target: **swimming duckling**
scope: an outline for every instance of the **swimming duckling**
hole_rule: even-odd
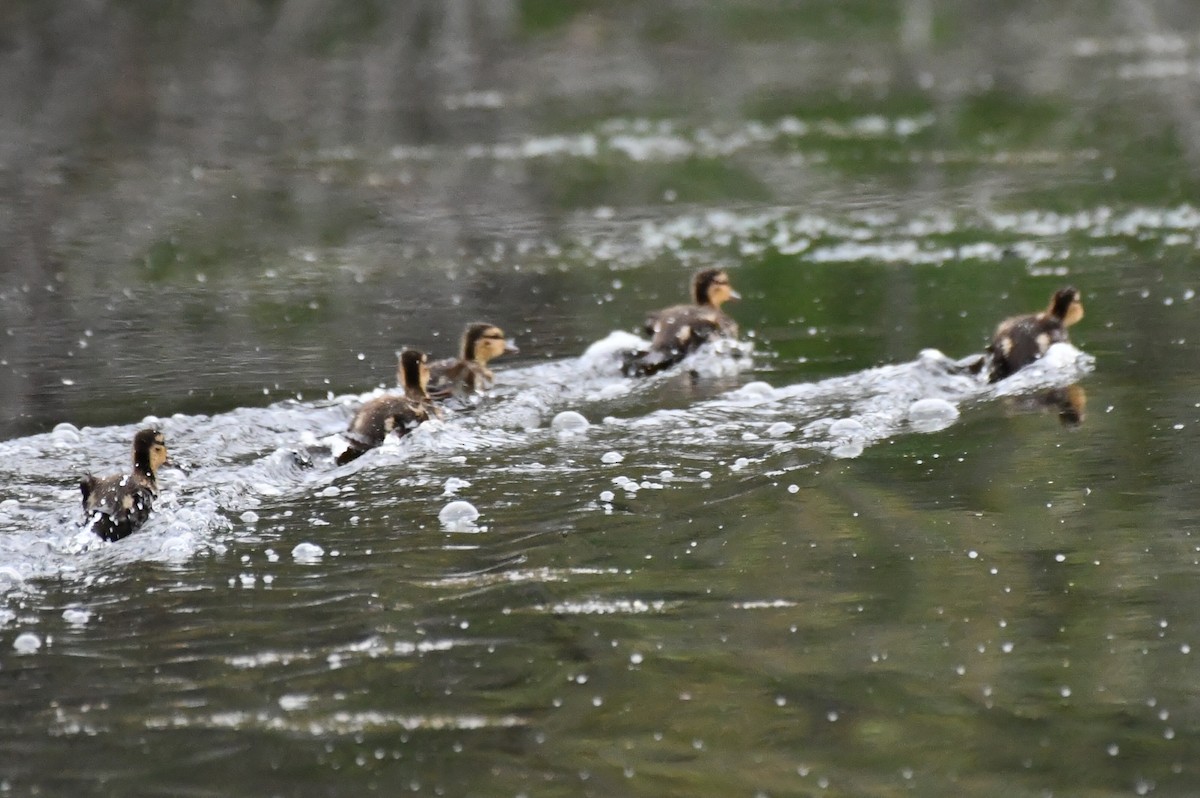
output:
[[[430,372],[426,355],[419,351],[408,349],[401,352],[399,372],[405,393],[401,396],[387,395],[370,400],[359,409],[345,435],[350,446],[335,459],[338,465],[348,463],[371,449],[381,445],[388,434],[395,430],[401,437],[431,417],[440,417],[440,412],[433,406],[427,391]]]
[[[1084,317],[1084,310],[1080,297],[1080,292],[1071,285],[1055,292],[1046,310],[1040,313],[1009,318],[999,323],[987,352],[990,356],[989,382],[995,382],[1012,374],[1043,356],[1052,344],[1069,341],[1066,329]]]
[[[738,329],[737,323],[720,309],[726,301],[740,299],[740,295],[732,288],[725,270],[711,268],[699,271],[693,276],[691,287],[694,304],[673,306],[650,314],[644,325],[645,332],[653,338],[649,350],[628,353],[623,364],[623,372],[629,376],[649,375],[667,368],[683,359],[689,353],[714,337],[737,337]]]
[[[133,441],[132,454],[134,467],[132,473],[101,478],[88,474],[80,482],[83,509],[92,531],[105,541],[115,541],[126,537],[145,523],[151,512],[154,500],[157,496],[157,470],[169,459],[163,434],[155,429],[143,429],[136,433]]]
[[[514,354],[520,352],[514,341],[505,339],[503,329],[489,323],[477,322],[467,326],[462,337],[459,357],[439,360],[429,365],[431,375],[429,393],[432,397],[441,399],[458,394],[469,394],[490,389],[494,383],[494,375],[487,365],[492,359],[504,354]]]

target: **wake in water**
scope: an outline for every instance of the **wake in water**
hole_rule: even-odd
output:
[[[718,340],[689,355],[677,369],[643,380],[621,375],[622,353],[647,342],[617,331],[593,345],[580,357],[499,372],[497,389],[468,412],[452,412],[339,468],[332,462],[354,408],[381,391],[318,402],[285,401],[265,408],[242,408],[213,416],[151,417],[129,426],[79,429],[63,423],[49,433],[0,443],[0,473],[15,496],[0,503],[0,596],[21,590],[29,579],[48,576],[102,580],[109,565],[133,561],[181,561],[206,552],[223,552],[236,526],[255,525],[261,508],[313,496],[334,496],[361,471],[407,466],[406,475],[436,465],[452,470],[474,452],[486,452],[495,467],[520,472],[533,454],[543,461],[564,443],[600,458],[603,452],[672,450],[675,455],[731,463],[734,470],[760,468],[776,455],[806,448],[840,458],[856,457],[874,443],[907,432],[933,432],[952,424],[965,404],[1065,387],[1091,371],[1092,359],[1069,344],[1055,344],[1042,360],[993,386],[936,350],[925,350],[913,361],[814,382],[777,387],[758,381],[682,409],[659,410],[632,418],[604,417],[616,400],[648,393],[682,369],[706,378],[734,377],[751,367],[751,347],[743,341]],[[92,468],[124,462],[133,430],[149,424],[164,430],[180,469],[164,468],[155,513],[139,532],[117,545],[104,544],[83,526],[76,477]]]

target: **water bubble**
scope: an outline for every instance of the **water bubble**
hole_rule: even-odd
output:
[[[292,551],[292,556],[296,562],[304,564],[312,564],[320,561],[324,554],[324,549],[320,546],[312,543],[302,542],[294,547]]]
[[[285,694],[278,699],[278,704],[283,710],[288,712],[307,708],[311,702],[311,696],[300,694]]]
[[[852,439],[833,447],[830,451],[831,455],[840,459],[853,459],[861,455],[864,450],[864,443],[859,439]]]
[[[464,532],[477,531],[475,521],[480,517],[480,512],[470,502],[459,500],[448,503],[443,507],[438,516],[439,520],[446,529],[450,531]]]
[[[828,433],[831,437],[838,437],[857,436],[865,433],[865,427],[859,420],[846,418],[848,419],[840,419],[834,422],[829,426]]]
[[[782,437],[791,433],[796,429],[795,425],[787,422],[776,422],[767,428],[765,433],[768,437],[777,438]]]
[[[915,401],[908,408],[908,419],[910,424],[915,431],[928,433],[941,430],[951,425],[960,415],[958,409],[951,403],[943,399],[935,398],[928,398]]]
[[[31,632],[24,632],[17,636],[13,643],[13,647],[18,653],[23,655],[36,653],[42,646],[42,640],[38,635]]]
[[[601,458],[601,462],[607,464],[616,464],[622,462],[624,459],[624,455],[616,451],[608,451]]]
[[[575,411],[563,411],[555,415],[551,423],[551,430],[560,438],[566,438],[578,436],[584,434],[590,425],[586,417]]]
[[[603,490],[599,495],[600,500],[603,502],[611,502],[615,499],[615,494],[609,490]]]
[[[92,614],[89,610],[78,608],[69,608],[63,611],[62,616],[67,623],[74,625],[85,625],[89,620]]]
[[[51,432],[51,437],[54,443],[60,445],[75,445],[81,443],[81,437],[78,428],[69,423],[64,422],[56,425]]]
[[[775,398],[777,393],[775,388],[769,384],[763,381],[753,381],[741,387],[735,394],[738,398],[743,398],[755,400],[770,400]]]

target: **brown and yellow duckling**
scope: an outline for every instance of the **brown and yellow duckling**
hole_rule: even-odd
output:
[[[652,339],[648,350],[629,353],[623,365],[623,372],[629,376],[649,375],[667,368],[682,360],[687,354],[713,338],[738,336],[737,323],[720,309],[726,301],[740,299],[740,295],[732,288],[729,278],[723,269],[709,268],[697,272],[693,277],[691,285],[693,304],[673,306],[650,314],[645,323],[645,331]]]
[[[1084,310],[1078,289],[1068,286],[1055,292],[1046,310],[1039,313],[1008,318],[999,324],[987,349],[989,364],[989,382],[997,382],[1042,357],[1053,343],[1069,341],[1067,329],[1084,317]]]
[[[341,465],[356,459],[367,451],[382,444],[388,434],[394,431],[401,437],[431,417],[440,417],[440,412],[433,404],[427,392],[430,372],[426,354],[409,348],[401,353],[399,371],[404,392],[402,396],[389,395],[378,397],[367,402],[356,413],[345,436],[349,444],[348,448],[337,457],[336,464]]]
[[[429,366],[431,374],[429,392],[432,397],[441,399],[456,395],[466,395],[490,389],[494,383],[494,374],[487,365],[492,359],[505,354],[514,354],[519,352],[515,342],[506,338],[502,329],[490,323],[478,322],[467,326],[462,337],[459,356],[436,361]]]
[[[155,429],[142,429],[135,434],[132,448],[133,468],[132,473],[99,478],[89,474],[80,481],[83,509],[91,530],[105,541],[113,541],[125,538],[145,523],[151,513],[154,499],[158,496],[157,475],[158,468],[167,462],[168,454],[163,434]]]

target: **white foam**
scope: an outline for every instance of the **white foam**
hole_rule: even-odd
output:
[[[471,483],[467,480],[456,477],[450,477],[445,482],[443,488],[443,496],[453,496],[460,490],[470,487]]]

